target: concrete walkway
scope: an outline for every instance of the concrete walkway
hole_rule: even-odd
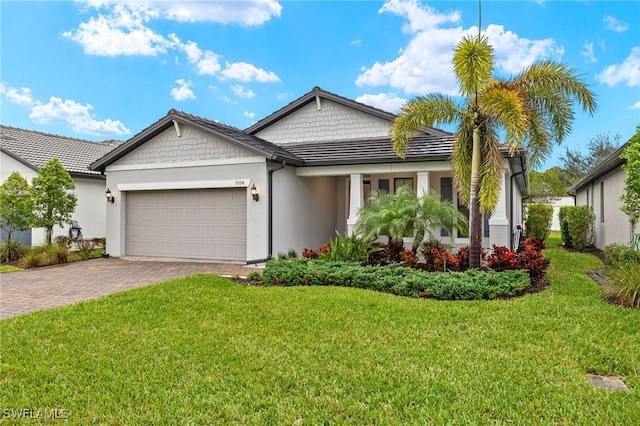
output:
[[[76,302],[96,298],[113,293],[181,277],[202,273],[212,273],[225,276],[244,276],[257,269],[235,264],[217,264],[204,262],[143,260],[135,259],[102,258],[50,267],[38,268],[17,272],[0,274],[0,319],[8,318],[35,311],[68,305]]]

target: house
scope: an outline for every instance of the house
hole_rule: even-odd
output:
[[[92,170],[107,173],[107,185],[115,196],[115,202],[107,206],[107,251],[113,256],[139,256],[193,258],[229,262],[254,263],[291,248],[299,252],[306,247],[317,247],[335,236],[335,232],[352,233],[359,210],[372,190],[394,191],[402,185],[408,185],[418,192],[434,191],[457,203],[449,159],[453,144],[453,134],[429,127],[416,136],[404,161],[393,153],[389,132],[394,115],[315,87],[309,92],[244,130],[174,110],[134,136],[124,144],[92,164]],[[502,195],[493,216],[485,220],[485,245],[509,245],[512,226],[522,222],[522,198],[527,192],[526,157],[524,153],[511,156],[505,151]],[[452,236],[456,244],[465,245],[469,240],[458,234]],[[438,230],[444,241],[451,241],[444,231]]]
[[[585,176],[568,190],[570,194],[575,194],[575,204],[591,206],[595,217],[593,241],[594,246],[601,249],[612,243],[629,244],[637,231],[631,223],[628,215],[621,210],[622,204],[620,197],[624,191],[626,174],[621,166],[627,161],[619,157],[630,142],[627,142],[617,149],[596,166]]]
[[[58,158],[71,176],[76,186],[75,193],[78,200],[76,210],[72,217],[82,229],[82,233],[85,238],[104,237],[106,233],[105,178],[100,172],[89,170],[88,165],[106,154],[117,145],[114,141],[99,143],[0,125],[0,183],[4,182],[12,172],[17,171],[30,182],[37,175],[40,168],[53,158]],[[42,244],[45,239],[45,229],[39,228],[21,232],[17,231],[12,234],[12,238],[28,246]],[[53,236],[68,235],[68,227],[62,228],[56,226],[53,230]]]

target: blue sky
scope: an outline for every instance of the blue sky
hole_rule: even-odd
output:
[[[97,0],[56,2],[0,1],[1,25],[0,103],[2,124],[90,140],[127,139],[175,108],[243,129],[307,92],[315,86],[395,113],[406,99],[429,92],[457,93],[451,63],[452,49],[464,34],[478,31],[478,3],[474,1],[275,1],[113,1]],[[571,135],[556,149],[542,169],[555,165],[566,147],[583,147],[589,138],[607,132],[621,135],[621,142],[630,138],[640,120],[640,1],[537,1],[484,1],[482,5],[482,28],[496,50],[497,75],[508,78],[538,59],[560,60],[573,68],[596,93],[599,107],[593,118],[577,111]]]

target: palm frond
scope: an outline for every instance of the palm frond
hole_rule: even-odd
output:
[[[521,145],[528,126],[527,103],[526,99],[518,90],[505,84],[499,83],[493,83],[482,90],[478,99],[479,111],[483,116],[490,117],[498,122],[506,132],[506,141],[513,150],[517,145]]]
[[[460,86],[460,91],[462,96],[474,96],[491,77],[494,65],[494,52],[493,47],[489,44],[487,36],[478,37],[464,36],[455,48],[453,59],[454,70]]]
[[[439,94],[429,94],[431,95],[417,97],[411,100],[404,105],[392,124],[390,132],[394,150],[399,157],[404,158],[414,134],[421,129],[439,124],[443,125],[456,124],[460,121],[460,112],[459,108],[451,97]]]

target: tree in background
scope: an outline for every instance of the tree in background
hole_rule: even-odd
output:
[[[26,179],[17,172],[13,171],[0,187],[0,225],[7,235],[7,244],[11,246],[11,237],[13,231],[25,230],[30,228],[30,219],[33,205],[31,196],[29,192],[29,185]]]
[[[620,156],[627,161],[622,167],[626,173],[624,194],[619,198],[623,204],[621,210],[630,216],[631,223],[636,224],[640,218],[640,125],[638,125],[635,135],[629,141],[627,145]]]
[[[404,158],[414,134],[429,126],[440,124],[457,126],[452,157],[455,181],[462,201],[470,207],[470,268],[480,268],[482,246],[482,212],[490,213],[494,210],[501,192],[500,178],[504,162],[501,149],[506,146],[512,154],[516,149],[526,149],[533,166],[539,165],[549,153],[554,142],[560,143],[569,133],[574,116],[573,106],[575,102],[591,115],[596,110],[596,102],[593,94],[575,72],[563,64],[551,61],[536,62],[508,81],[494,78],[494,51],[487,38],[480,35],[476,37],[463,37],[454,50],[453,65],[463,102],[458,104],[452,97],[440,94],[429,94],[412,99],[401,110],[391,127],[391,136],[396,154]],[[504,130],[506,144],[504,146],[498,136],[500,129]]]
[[[562,168],[555,166],[543,172],[531,171],[529,177],[530,188],[529,193],[531,202],[552,203],[559,198],[567,196],[567,190],[570,185],[568,175]]]
[[[587,145],[587,151],[585,154],[576,150],[572,151],[566,148],[564,156],[560,158],[563,168],[570,181],[569,186],[573,185],[593,169],[598,164],[616,150],[620,145],[621,136],[617,134],[612,138],[608,132],[589,138]]]
[[[51,245],[52,235],[52,230],[55,225],[62,226],[71,221],[71,217],[77,205],[77,196],[72,192],[76,187],[71,177],[62,164],[57,158],[53,158],[46,163],[39,171],[39,175],[32,180],[31,193],[33,200],[33,226],[45,228],[46,232],[46,243]]]

